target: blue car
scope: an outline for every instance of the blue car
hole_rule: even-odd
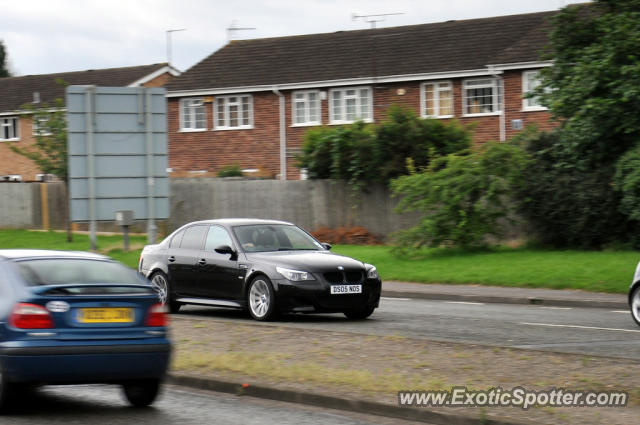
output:
[[[150,283],[128,268],[103,256],[89,253],[35,250],[0,250],[0,411],[7,408],[18,391],[29,386],[47,384],[111,383],[121,385],[128,401],[134,406],[147,406],[155,400],[169,365],[171,346],[167,333],[167,317],[164,305],[159,302],[158,295]]]

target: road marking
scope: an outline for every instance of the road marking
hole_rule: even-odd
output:
[[[542,309],[559,310],[570,310],[573,308],[569,307],[561,307],[545,306],[541,306],[543,307],[538,307]]]
[[[536,326],[556,327],[573,328],[577,329],[598,330],[617,331],[621,332],[625,332],[640,333],[640,330],[636,330],[615,328],[594,327],[574,325],[570,325],[550,324],[540,323],[520,322],[519,324],[523,325]]]
[[[446,301],[443,303],[454,304],[473,305],[485,305],[485,303],[475,302],[456,301]]]
[[[409,301],[412,299],[410,298],[405,298],[387,297],[381,297],[382,300],[392,300],[405,301]]]
[[[628,314],[629,314],[631,313],[627,310],[614,310],[609,312],[613,313]]]

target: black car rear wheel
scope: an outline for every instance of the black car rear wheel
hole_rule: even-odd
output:
[[[1,367],[0,370],[0,414],[6,413],[11,405],[12,398],[15,394],[15,385],[7,382],[6,377]]]
[[[247,304],[251,315],[255,320],[266,321],[274,319],[277,315],[275,295],[272,283],[267,277],[261,275],[253,279],[250,284],[247,293]]]
[[[159,299],[162,303],[167,305],[171,313],[176,313],[179,311],[181,304],[176,302],[172,298],[171,291],[168,276],[164,272],[160,271],[155,271],[150,277],[151,282],[158,292]]]
[[[366,307],[345,311],[344,314],[347,318],[354,320],[362,320],[368,318],[374,311],[376,307],[369,306],[365,306]]]
[[[128,382],[123,384],[123,390],[126,397],[130,404],[135,407],[146,407],[153,403],[159,392],[160,386],[160,381],[157,379],[147,379],[149,380],[144,380]]]

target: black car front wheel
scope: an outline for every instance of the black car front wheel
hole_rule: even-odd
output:
[[[247,291],[247,302],[251,316],[256,320],[263,321],[273,320],[277,315],[275,293],[271,281],[265,276],[258,276],[252,280]]]
[[[130,404],[135,407],[146,407],[153,403],[159,393],[160,385],[160,380],[156,379],[144,380],[123,383],[123,390],[126,397]]]
[[[354,320],[362,320],[368,318],[374,311],[376,307],[370,306],[366,306],[361,308],[345,311],[344,314],[347,318]]]

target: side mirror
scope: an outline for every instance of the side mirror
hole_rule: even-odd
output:
[[[332,247],[333,246],[327,243],[321,243],[322,246],[327,250],[331,250]]]
[[[236,260],[237,258],[237,254],[235,250],[228,245],[221,245],[214,249],[216,253],[223,254],[229,254],[231,255],[230,259],[232,260]]]

